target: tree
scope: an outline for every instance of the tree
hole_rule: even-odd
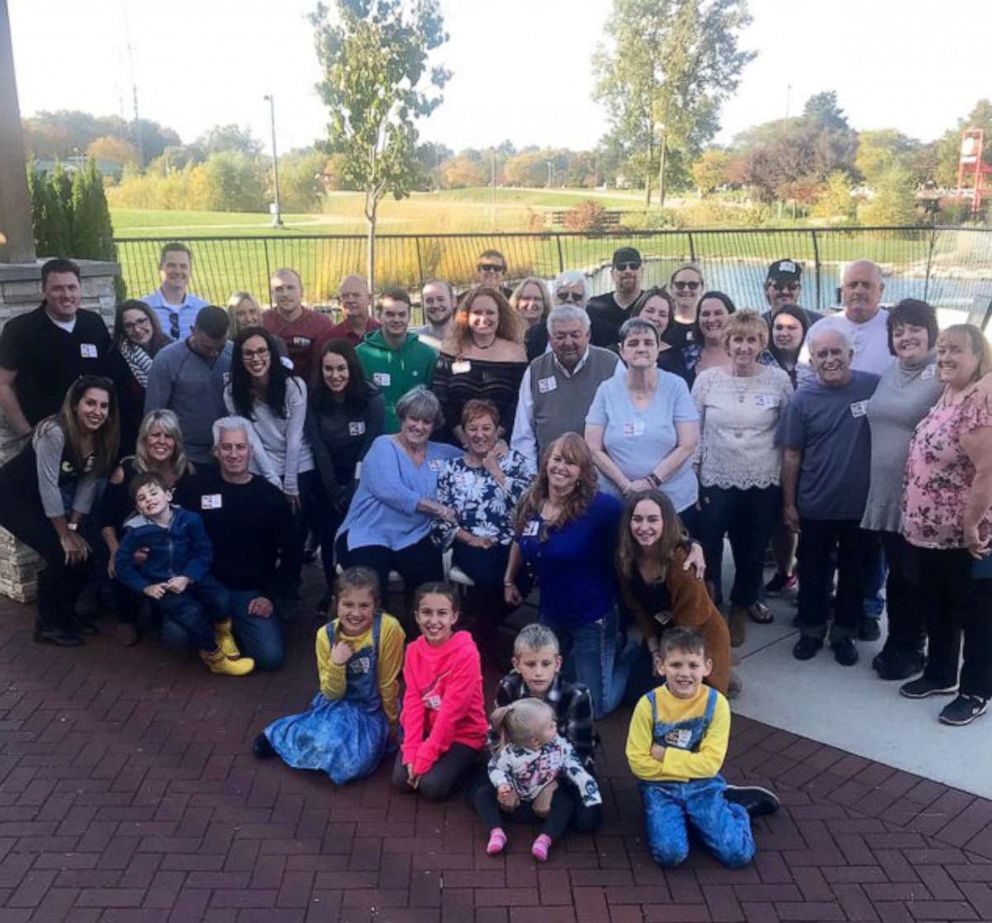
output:
[[[699,159],[693,164],[690,170],[694,182],[698,190],[705,195],[713,192],[730,181],[728,172],[731,162],[731,155],[727,152],[718,148],[712,148],[703,152]]]
[[[846,116],[839,106],[835,90],[814,94],[805,102],[803,116],[826,129],[836,131],[843,131],[849,128]]]
[[[439,173],[443,188],[464,188],[481,186],[485,185],[489,178],[488,174],[480,160],[474,158],[470,152],[464,151],[442,163]]]
[[[325,189],[323,178],[327,157],[324,153],[313,150],[290,151],[279,159],[280,190],[282,207],[288,212],[307,212],[318,211]]]
[[[138,150],[127,140],[111,135],[99,137],[86,147],[86,156],[93,158],[118,164],[122,167],[126,164],[138,165],[139,159]]]
[[[916,208],[915,190],[909,171],[898,165],[893,165],[879,177],[873,197],[863,205],[859,211],[859,217],[862,223],[868,225],[914,225],[920,221]]]
[[[28,186],[32,209],[33,231],[36,251],[40,257],[62,256],[71,252],[71,236],[67,204],[62,195],[64,184],[61,180],[53,183],[52,174],[41,173],[33,162],[28,168]],[[61,171],[61,164],[56,164],[56,170]]]
[[[551,151],[531,151],[517,154],[512,156],[507,159],[504,172],[506,184],[510,186],[525,187],[545,187],[549,185],[549,179],[551,172],[548,167]]]
[[[324,76],[316,88],[330,114],[328,152],[345,155],[346,178],[364,192],[364,211],[367,223],[367,275],[370,288],[375,284],[375,236],[379,203],[389,193],[398,199],[408,196],[418,177],[416,120],[429,116],[442,101],[441,92],[451,74],[441,66],[428,67],[428,55],[447,41],[438,0],[334,0],[334,22],[329,17],[329,9],[322,2],[310,19],[314,27],[317,54]]]
[[[228,124],[214,126],[195,140],[193,147],[203,151],[204,155],[208,156],[215,153],[226,152],[242,153],[250,157],[257,157],[262,149],[262,143],[252,136],[249,127],[241,128],[235,124]]]
[[[833,222],[849,223],[854,221],[856,212],[849,176],[842,171],[835,171],[829,176],[813,206],[812,213],[815,217],[823,218]]]
[[[983,129],[985,134],[985,141],[983,159],[986,164],[992,165],[992,100],[986,98],[978,101],[970,113],[958,121],[957,127],[946,132],[939,144],[939,164],[936,176],[937,184],[948,189],[957,186],[958,165],[961,146],[961,138],[963,131],[971,129]]]
[[[686,158],[693,159],[719,129],[718,113],[722,101],[736,90],[743,69],[755,53],[739,49],[739,31],[751,22],[744,0],[615,0],[606,28],[614,46],[610,52],[600,47],[594,59],[597,82],[595,98],[606,106],[613,134],[632,151],[631,159],[643,174],[646,188],[646,205],[650,205],[651,182],[657,163],[662,187],[659,194],[663,205],[667,150],[677,150]]]
[[[893,129],[878,130],[861,132],[858,137],[858,149],[854,164],[868,185],[875,186],[881,177],[895,164],[908,169],[913,157],[921,147],[921,143]]]

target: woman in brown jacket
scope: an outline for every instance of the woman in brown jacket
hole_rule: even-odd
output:
[[[634,618],[652,655],[654,672],[657,676],[660,662],[659,639],[665,630],[672,627],[692,628],[702,636],[714,667],[706,682],[723,694],[727,695],[731,671],[730,637],[726,622],[711,601],[703,582],[682,568],[687,554],[682,545],[682,525],[669,498],[658,489],[640,491],[628,498],[621,523],[616,560],[618,579],[625,605]]]

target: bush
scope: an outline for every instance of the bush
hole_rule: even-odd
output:
[[[564,215],[563,224],[565,230],[576,232],[593,232],[602,231],[607,228],[606,219],[606,209],[601,203],[595,200],[584,200],[575,207],[566,211]]]

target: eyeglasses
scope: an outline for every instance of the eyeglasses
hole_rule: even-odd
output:
[[[679,291],[683,291],[687,290],[691,291],[695,291],[701,287],[701,283],[697,281],[674,281],[672,284],[675,289]]]
[[[630,271],[639,269],[642,265],[640,261],[627,261],[614,264],[614,269],[618,271]]]
[[[253,350],[242,350],[242,357],[247,360],[259,358],[259,359],[268,357],[270,354],[270,350],[264,347]]]
[[[564,290],[559,290],[555,296],[557,301],[561,303],[568,303],[581,304],[585,296],[581,293]]]
[[[148,318],[143,317],[139,319],[131,322],[124,322],[122,326],[125,331],[133,331],[140,327],[150,327],[150,322]]]
[[[780,293],[792,293],[798,291],[800,288],[800,284],[795,282],[791,283],[771,283],[773,289]]]
[[[477,270],[480,272],[494,272],[503,273],[506,271],[506,267],[502,265],[489,263],[481,263],[477,265]]]

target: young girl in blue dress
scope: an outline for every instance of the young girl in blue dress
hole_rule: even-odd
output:
[[[404,634],[397,620],[379,609],[379,581],[374,571],[364,567],[351,567],[338,576],[335,586],[336,619],[318,631],[316,645],[320,689],[307,711],[275,720],[255,739],[253,750],[260,757],[279,755],[290,767],[323,771],[338,785],[372,774],[391,747],[397,723],[398,677],[403,660]]]

